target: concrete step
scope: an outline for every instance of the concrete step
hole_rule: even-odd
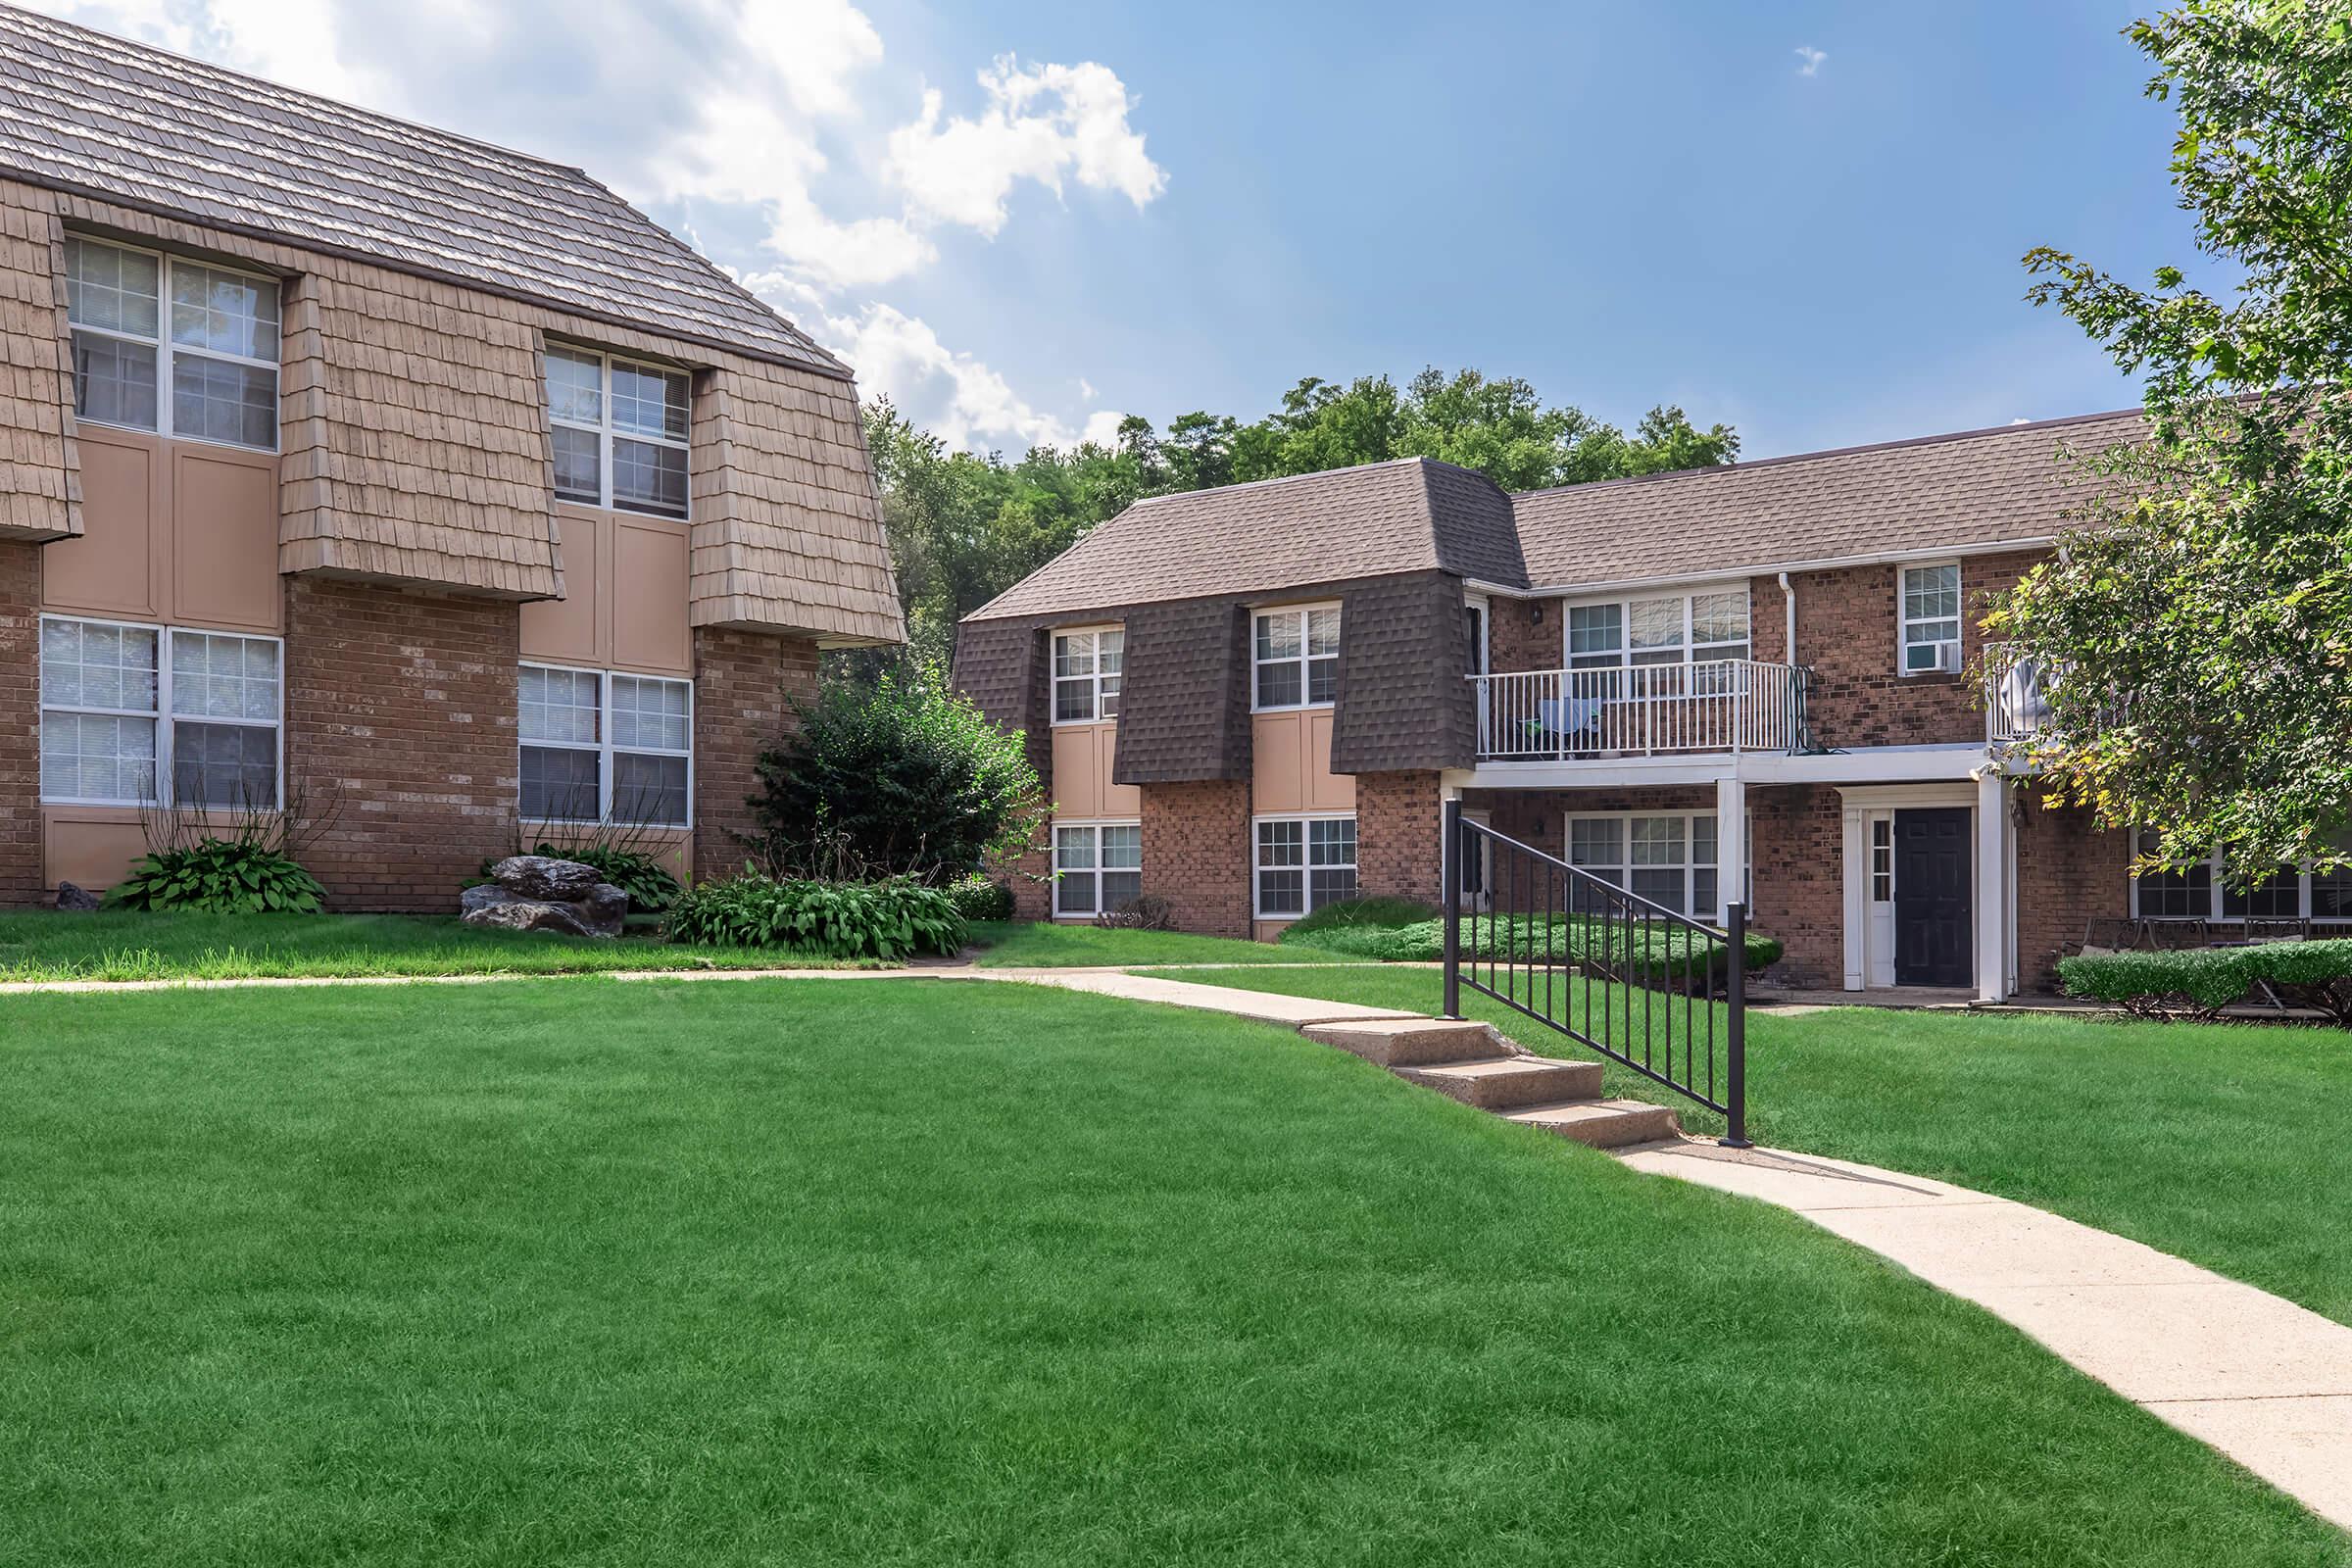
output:
[[[1511,1051],[1488,1025],[1476,1022],[1403,1018],[1352,1020],[1305,1024],[1301,1032],[1308,1038],[1347,1051],[1384,1067],[1411,1067],[1493,1059]]]
[[[1597,1062],[1559,1061],[1526,1054],[1432,1065],[1394,1068],[1397,1075],[1481,1109],[1498,1110],[1595,1099],[1600,1093],[1603,1067]]]
[[[1671,1108],[1629,1100],[1587,1100],[1578,1102],[1504,1110],[1500,1112],[1506,1119],[1538,1127],[1594,1148],[1616,1148],[1678,1136],[1679,1128]]]

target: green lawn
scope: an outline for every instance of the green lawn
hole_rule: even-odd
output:
[[[612,970],[842,966],[841,961],[776,949],[759,950],[669,944],[642,938],[599,942],[545,933],[517,933],[464,926],[453,916],[219,914],[102,911],[70,914],[39,910],[0,913],[0,981],[105,980],[307,976],[396,976],[511,973],[552,974]]]
[[[976,960],[981,966],[1000,967],[1173,964],[1353,964],[1370,961],[1315,949],[1203,936],[1184,932],[1096,928],[1090,925],[1042,922],[980,922],[974,926],[973,941],[984,949]]]
[[[1020,987],[868,981],[618,986],[591,979],[480,988],[16,997],[0,1053],[0,1561],[12,1564],[1134,1564],[2082,1565],[2343,1564],[2346,1539],[1984,1315],[1781,1212],[1626,1170],[1600,1154],[1468,1110],[1298,1037],[1234,1020]]]
[[[2352,1038],[2339,1031],[2274,1026],[2137,1023],[2108,1018],[1939,1013],[1841,1007],[1795,1017],[1750,1011],[1750,1137],[1774,1146],[1864,1161],[1997,1193],[2142,1241],[2352,1324]],[[1441,978],[1431,970],[1183,971],[1185,979],[1436,1012],[1442,1002]],[[1466,992],[1465,1008],[1535,1051],[1573,1055],[1576,1048],[1524,1017]],[[1611,1070],[1609,1092],[1684,1105],[1690,1130],[1718,1131],[1720,1122],[1634,1074]]]

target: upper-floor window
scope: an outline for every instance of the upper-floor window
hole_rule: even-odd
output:
[[[608,822],[681,827],[690,825],[692,732],[692,685],[683,680],[525,663],[519,668],[520,815],[532,821]]]
[[[40,771],[42,799],[54,803],[126,805],[172,804],[233,809],[275,809],[280,795],[281,650],[276,638],[44,615],[40,632]]]
[[[1900,577],[1900,669],[1902,673],[1957,672],[1960,666],[1961,627],[1961,568],[1957,562],[1937,564],[1902,567]]]
[[[1568,608],[1566,626],[1568,664],[1572,669],[1745,660],[1750,652],[1748,596],[1744,587],[1715,591],[1577,604]]]
[[[1324,706],[1335,703],[1339,662],[1340,607],[1328,605],[1260,612],[1254,617],[1253,650],[1253,707],[1259,710]]]
[[[1111,627],[1056,632],[1054,637],[1054,723],[1075,723],[1113,718],[1118,714],[1123,671],[1123,628]]]
[[[579,349],[550,346],[546,350],[547,389],[553,436],[556,494],[563,500],[681,518],[688,513],[689,426],[689,375],[684,371]]]
[[[66,241],[66,270],[76,418],[185,439],[275,451],[278,438],[279,288],[271,279],[164,254],[74,236]]]

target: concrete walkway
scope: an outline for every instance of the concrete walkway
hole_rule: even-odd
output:
[[[2170,1424],[2199,1439],[2340,1527],[2352,1530],[2352,1328],[2148,1247],[2029,1206],[1950,1185],[1838,1160],[1761,1150],[1733,1151],[1694,1141],[1626,1152],[1626,1165],[1781,1205],[2004,1319],[2073,1365]]]

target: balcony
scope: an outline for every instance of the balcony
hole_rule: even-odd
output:
[[[1699,754],[1787,753],[1795,750],[1804,737],[1804,673],[1795,666],[1743,660],[1523,672],[1471,677],[1476,699],[1478,757],[1481,762],[1537,762]]]
[[[2011,644],[1989,642],[1984,649],[1983,663],[1987,745],[1996,748],[2030,740],[2048,715],[2046,669],[2037,661],[2017,658]]]

